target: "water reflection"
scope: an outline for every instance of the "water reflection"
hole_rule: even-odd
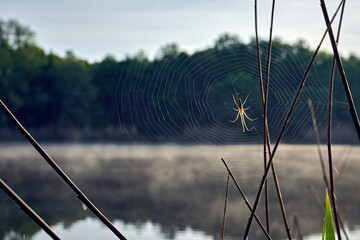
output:
[[[167,240],[171,239],[176,240],[209,240],[213,239],[212,236],[206,236],[203,232],[194,230],[188,227],[183,230],[177,231],[175,235],[170,237],[163,233],[160,224],[155,224],[150,221],[143,224],[125,224],[124,222],[116,220],[114,222],[115,228],[122,229],[122,233],[129,239],[144,240]],[[86,219],[78,221],[69,228],[64,228],[63,224],[57,224],[52,227],[63,239],[72,240],[84,239],[91,240],[107,239],[110,240],[112,239],[116,240],[117,238],[97,220],[90,218],[86,218]],[[47,240],[48,236],[43,232],[39,232],[33,236],[32,240]],[[83,235],[86,233],[86,236]]]
[[[220,160],[220,156],[225,158],[250,201],[252,202],[263,170],[262,147],[257,145],[245,146],[129,146],[107,145],[54,145],[45,147],[50,154],[103,213],[130,239],[139,239],[146,234],[148,239],[153,236],[157,239],[180,239],[182,235],[189,239],[220,239],[226,177],[226,172]],[[42,217],[52,226],[57,234],[64,239],[90,239],[93,235],[99,239],[112,239],[112,233],[99,223],[88,210],[84,210],[81,203],[72,192],[32,148],[25,146],[1,146],[0,176]],[[323,214],[306,188],[311,183],[321,198],[325,193],[315,146],[280,145],[276,160],[276,164],[289,221],[292,226],[292,217],[296,212],[304,235],[321,232]],[[360,153],[360,147],[334,146],[334,160],[341,177],[337,179],[337,196],[345,223],[352,227],[360,224],[359,206],[360,198],[356,188],[360,182],[358,175],[360,164],[356,161]],[[22,239],[22,235],[26,233],[26,239],[41,239],[44,234],[4,193],[0,191],[0,239]],[[232,183],[229,198],[226,231],[227,239],[238,239],[242,234],[249,212]],[[276,239],[286,238],[282,225],[279,208],[274,192],[273,183],[270,178],[271,235]],[[263,239],[262,233],[254,222],[251,239]],[[263,203],[258,210],[259,219],[263,219]],[[79,232],[85,236],[78,236]]]
[[[360,235],[360,226],[358,226],[352,229],[346,228],[346,231],[348,235],[349,239],[350,239],[354,240],[359,239]],[[317,240],[322,239],[322,234],[318,233],[319,234],[311,234],[310,236],[306,237],[306,240]]]

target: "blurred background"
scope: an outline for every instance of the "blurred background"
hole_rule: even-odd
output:
[[[222,214],[226,180],[226,172],[220,161],[221,156],[227,159],[252,203],[263,169],[262,145],[263,119],[258,74],[254,24],[254,1],[165,1],[161,0],[147,1],[64,1],[57,3],[46,1],[0,1],[0,97],[20,121],[80,187],[129,239],[220,239]],[[286,182],[283,195],[290,223],[297,216],[307,239],[321,232],[323,214],[309,190],[312,187],[322,200],[325,193],[310,112],[307,101],[312,100],[322,145],[326,143],[328,94],[332,52],[330,42],[327,37],[314,63],[279,148],[278,167],[280,182]],[[85,209],[74,195],[34,151],[4,114],[0,112],[0,176],[65,239],[114,239],[111,233]],[[318,1],[276,1],[270,76],[268,114],[270,136],[273,143],[278,138],[283,122],[306,68],[326,28]],[[358,140],[349,112],[349,108],[340,78],[336,72],[334,82],[333,125],[334,161],[337,180],[339,205],[343,210],[345,227],[353,238],[359,237],[360,220],[355,213],[359,210],[359,181],[355,176],[360,166],[357,162]],[[360,9],[360,2],[346,2],[339,48],[356,107],[360,105],[360,27],[357,16]],[[0,239],[47,239],[46,235],[0,191]],[[232,185],[229,207],[227,239],[239,239],[249,213]],[[261,1],[258,5],[260,43],[263,68],[262,75],[266,79],[266,61],[272,1]],[[270,195],[274,239],[286,238],[273,188]],[[234,109],[240,98],[248,116],[255,120],[244,119],[249,130],[244,131],[240,119],[234,123],[237,113]],[[338,1],[328,0],[328,11],[331,16],[337,7]],[[253,226],[252,239],[263,239],[258,228]],[[338,25],[339,16],[334,23],[334,30]],[[263,219],[263,208],[258,213]],[[321,146],[325,156],[326,146]]]

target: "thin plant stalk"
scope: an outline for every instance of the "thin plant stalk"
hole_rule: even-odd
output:
[[[255,212],[257,208],[260,197],[263,190],[265,181],[275,154],[286,127],[289,120],[292,112],[301,92],[302,88],[304,85],[309,72],[312,65],[326,35],[330,26],[329,24],[317,48],[314,53],[312,58],[308,66],[301,82],[298,90],[295,96],[292,104],[286,117],[278,138],[276,142],[270,158],[267,165],[265,172],[262,178],[254,204],[252,209],[253,209],[249,218],[245,231],[244,238],[242,239],[247,239],[249,232],[254,216]],[[337,9],[330,23],[331,24],[332,23],[340,8],[343,3],[344,0],[342,0]]]
[[[309,98],[308,103],[310,110],[312,118],[313,125],[316,138],[317,144],[320,160],[322,170],[322,174],[326,189],[329,189],[329,183],[326,174],[326,172],[323,158],[322,157],[320,146],[320,140],[315,116],[313,107],[312,102]],[[325,209],[323,205],[325,204],[323,204],[313,188],[312,185],[309,185],[308,188],[315,200],[318,204],[324,213],[325,213]],[[343,232],[348,240],[348,236],[345,230],[345,228],[342,219],[338,213],[339,217],[340,227],[341,227]],[[337,208],[338,212],[339,213],[339,208],[338,210]]]
[[[327,138],[328,157],[329,163],[330,185],[331,196],[331,200],[334,210],[334,214],[336,227],[338,238],[340,240],[341,240],[341,236],[339,224],[340,219],[339,218],[338,214],[338,210],[335,197],[335,188],[333,174],[332,154],[331,147],[331,135],[332,115],[332,111],[333,91],[333,87],[335,68],[336,61],[335,57],[335,53],[332,61],[331,76],[330,74],[329,96],[328,117]],[[342,22],[344,11],[346,0],[344,0],[344,3],[342,7],[340,18],[339,22],[337,35],[336,40],[336,45],[338,45],[341,30]]]
[[[342,230],[344,235],[345,235],[346,239],[349,240],[349,238],[347,232],[346,232],[344,223],[342,219],[342,216],[341,216],[339,208],[337,208],[338,212],[337,213],[339,218],[339,222],[341,229]]]
[[[229,186],[230,175],[228,172],[227,177],[226,191],[225,195],[224,210],[222,226],[222,232],[221,234],[222,238],[220,239],[224,240],[225,227],[226,223],[226,218],[227,204],[228,200]]]
[[[273,0],[272,9],[269,42],[267,60],[267,71],[266,86],[265,95],[264,92],[263,83],[261,62],[260,49],[259,44],[257,22],[257,0],[255,0],[255,30],[256,40],[257,54],[260,91],[261,92],[264,120],[263,124],[264,128],[264,173],[266,170],[267,159],[266,148],[267,144],[269,155],[269,160],[271,157],[270,136],[269,133],[267,119],[267,106],[268,90],[270,71],[271,54],[272,44],[272,34],[275,4],[275,0]],[[282,214],[282,216],[287,234],[289,239],[292,239],[287,219],[286,214],[279,183],[276,172],[274,164],[272,162],[271,166],[275,185]],[[269,209],[268,198],[268,184],[266,176],[265,185],[265,206],[267,229],[269,233],[270,231]]]
[[[257,58],[257,62],[259,78],[261,96],[262,100],[263,114],[264,115],[263,122],[263,141],[264,163],[264,172],[266,167],[267,161],[267,151],[266,147],[267,135],[268,135],[266,126],[267,118],[266,120],[265,109],[265,101],[263,83],[262,71],[261,60],[260,48],[259,43],[257,18],[258,20],[257,13],[257,0],[255,0],[255,7],[254,5],[255,13],[255,36],[256,40]],[[270,233],[270,225],[269,212],[268,191],[268,182],[266,177],[265,183],[264,196],[265,210],[266,228],[268,233]]]
[[[327,25],[329,29],[328,33],[330,38],[332,47],[333,49],[334,55],[339,72],[347,98],[349,106],[349,110],[351,114],[354,125],[358,135],[359,141],[360,139],[360,125],[351,93],[346,76],[344,70],[341,59],[339,54],[334,36],[326,7],[324,0],[320,0],[323,13],[326,24]]]
[[[300,226],[297,215],[298,214],[294,213],[293,217],[294,229],[294,233],[297,229],[297,234],[299,238],[299,240],[303,240],[303,236]]]
[[[322,169],[322,173],[324,182],[327,189],[329,189],[329,183],[327,179],[324,163],[322,156],[320,147],[320,143],[318,131],[317,127],[316,120],[312,104],[311,100],[309,98],[308,102],[312,117],[313,124],[318,148],[321,165]],[[323,205],[325,204],[323,204],[313,188],[312,185],[309,185],[309,190],[316,201],[324,213],[325,213],[325,209]],[[347,233],[346,233],[342,219],[339,216],[340,225],[346,238],[348,239]],[[320,206],[319,204],[320,202]]]
[[[322,212],[324,215],[325,211],[325,206],[324,202],[322,202],[320,198],[316,192],[312,184],[308,184],[310,185],[307,185],[307,187],[313,198],[317,204],[319,208]]]
[[[326,7],[324,0],[320,0],[323,13],[326,24],[330,27],[328,32],[331,42],[333,49],[334,55],[332,64],[330,84],[329,95],[329,101],[328,124],[328,151],[329,169],[330,181],[331,201],[334,212],[334,217],[337,234],[339,240],[342,240],[340,231],[337,206],[336,207],[335,191],[333,173],[333,167],[331,149],[331,127],[332,105],[333,79],[335,66],[334,58],[336,60],[336,64],[338,67],[339,71],[345,90],[348,100],[350,107],[350,111],[352,115],[355,126],[356,127],[359,139],[360,139],[360,127],[359,122],[349,87],[347,83],[346,77],[338,51],[337,44],[339,39],[342,20],[343,10],[344,12],[345,0],[342,9],[342,14],[340,20],[338,32],[337,39],[335,40],[332,28],[329,24],[329,19]]]
[[[340,181],[342,176],[343,176],[343,172],[345,169],[349,161],[349,158],[347,158],[342,164],[340,168],[339,169],[338,174],[336,178],[334,183],[335,185],[336,186],[339,182]]]
[[[272,5],[271,20],[270,33],[268,45],[267,64],[267,72],[265,86],[265,90],[264,109],[264,118],[267,124],[267,113],[268,95],[269,84],[270,72],[271,59],[272,47],[272,36],[273,26],[274,14],[275,4],[275,0],[273,0]],[[269,135],[268,129],[266,129],[266,133]]]
[[[112,231],[118,238],[122,240],[127,240],[115,227],[95,206],[75,184],[65,173],[49,155],[45,151],[30,134],[21,124],[7,107],[0,99],[0,106],[2,109],[10,119],[13,122],[23,135],[32,145],[44,159],[56,172],[71,188],[75,192],[77,196],[86,206],[88,208]]]
[[[314,110],[311,99],[308,99],[308,104],[310,109],[312,120],[314,130],[317,146],[318,151],[319,155],[320,163],[322,171],[322,177],[324,181],[326,188],[330,189],[329,188],[329,184],[326,173],[324,160],[322,156],[321,150],[321,146],[319,134],[316,120]]]
[[[17,205],[19,205],[22,210],[41,228],[53,239],[56,240],[60,240],[60,238],[42,218],[31,208],[4,182],[0,177],[0,187],[8,196],[14,200]]]
[[[252,209],[250,204],[248,200],[245,195],[240,186],[237,182],[235,178],[227,164],[223,158],[221,158],[222,161],[226,168],[228,172],[228,173],[232,179],[238,190],[245,202],[245,203],[251,212],[252,212]],[[260,227],[264,233],[267,237],[269,239],[271,239],[270,235],[268,233],[263,225],[255,213],[254,216],[255,219],[258,223]]]
[[[284,223],[286,232],[289,240],[293,239],[292,238],[290,228],[287,220],[285,208],[280,188],[278,179],[276,174],[275,165],[276,164],[271,163],[272,172],[274,180],[275,187],[277,192],[279,205],[280,205],[280,209],[282,214],[282,218]],[[271,155],[269,154],[270,157],[269,157],[271,160]],[[270,149],[269,152],[270,154]],[[266,172],[266,169],[265,170]]]
[[[275,4],[275,0],[272,3],[271,22],[269,38],[268,46],[267,65],[267,72],[265,86],[265,96],[263,109],[264,115],[264,132],[266,136],[266,140],[268,148],[269,154],[269,160],[271,157],[270,136],[269,133],[267,116],[268,94],[269,87],[270,71],[271,60],[272,46],[272,38],[273,26],[274,16]],[[274,163],[271,163],[271,166],[275,185],[278,197],[278,201],[280,205],[280,209],[282,214],[282,218],[284,223],[286,232],[289,240],[293,239],[292,238],[289,225],[287,219],[284,205],[279,183],[276,172],[275,165]],[[266,169],[266,157],[264,160],[264,172]]]

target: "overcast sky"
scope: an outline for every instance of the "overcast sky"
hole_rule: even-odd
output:
[[[181,48],[189,52],[212,45],[214,41],[220,34],[227,32],[239,35],[242,40],[246,42],[254,35],[254,0],[103,0],[64,0],[60,1],[38,0],[0,0],[0,18],[7,20],[11,18],[17,19],[22,23],[31,27],[36,33],[36,41],[41,47],[61,55],[68,49],[72,49],[78,57],[85,58],[92,61],[102,59],[105,55],[110,54],[121,60],[128,54],[132,55],[142,48],[149,57],[153,57],[162,45],[172,42],[178,43]],[[319,0],[278,0],[276,3],[274,29],[273,35],[291,43],[300,38],[305,39],[313,47],[317,46],[325,27]],[[351,52],[360,55],[360,1],[353,0],[346,3],[342,34],[339,47],[344,56]],[[270,19],[271,0],[259,0],[259,32],[261,37],[268,38]],[[330,15],[334,12],[339,0],[327,0],[328,8]],[[330,50],[329,40],[326,40],[326,48]]]

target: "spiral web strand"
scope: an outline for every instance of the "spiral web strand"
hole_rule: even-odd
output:
[[[261,100],[256,85],[256,61],[253,47],[239,44],[228,49],[213,49],[212,51],[195,53],[192,57],[180,52],[177,56],[168,56],[164,59],[156,61],[151,65],[147,62],[132,62],[130,68],[132,72],[123,72],[120,77],[115,94],[118,110],[119,123],[122,128],[126,129],[131,141],[136,142],[191,144],[219,144],[258,143],[262,141],[262,127]],[[270,77],[269,98],[269,129],[272,136],[276,138],[284,119],[284,115],[296,90],[310,56],[304,56],[295,49],[274,46]],[[326,79],[319,79],[315,66],[311,73],[289,127],[284,138],[284,142],[299,143],[306,141],[308,137],[309,119],[309,113],[306,102],[310,97],[318,111],[320,116],[325,114],[327,97]],[[253,121],[245,120],[251,131],[242,132],[240,121],[233,123],[229,121],[235,119],[237,113],[233,110],[235,106],[232,95],[237,99],[244,99],[249,96],[244,107],[251,107],[246,112],[249,117],[257,120]],[[337,107],[345,107],[338,103]],[[320,123],[324,120],[319,118]]]

